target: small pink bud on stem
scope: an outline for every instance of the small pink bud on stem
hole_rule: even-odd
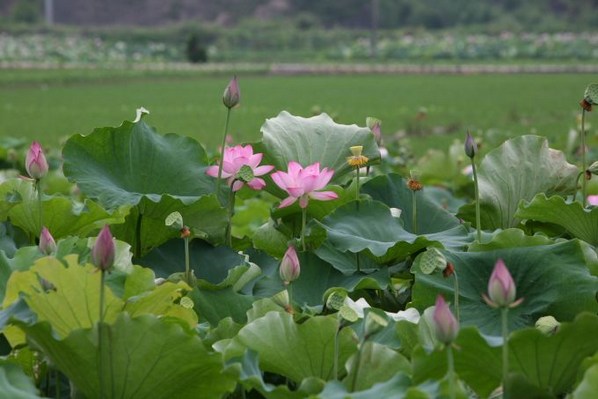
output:
[[[288,284],[295,280],[299,277],[300,273],[300,265],[296,250],[293,246],[290,246],[285,253],[281,262],[279,271],[281,279],[287,284]]]
[[[41,252],[45,255],[50,255],[55,252],[56,252],[57,248],[56,242],[46,227],[43,227],[41,233],[38,247]]]
[[[27,172],[32,179],[38,180],[44,177],[48,173],[49,167],[41,146],[38,141],[34,141],[31,145],[26,155],[25,167]]]
[[[115,258],[115,245],[108,225],[105,225],[100,232],[92,250],[92,263],[102,271],[108,271],[113,266]]]
[[[436,338],[441,342],[448,345],[456,339],[459,329],[459,324],[458,322],[450,310],[448,305],[442,296],[438,294],[436,301],[433,316]]]

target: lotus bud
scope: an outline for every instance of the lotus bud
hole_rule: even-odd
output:
[[[432,319],[434,323],[434,329],[436,337],[439,341],[445,344],[449,344],[453,342],[457,336],[459,330],[459,326],[458,322],[450,310],[448,305],[442,296],[438,294],[436,301]]]
[[[467,134],[464,147],[466,155],[471,159],[473,159],[477,153],[478,152],[478,148],[476,143],[474,139],[468,131]]]
[[[293,246],[290,246],[285,253],[281,262],[279,271],[281,279],[283,280],[285,284],[288,284],[295,280],[299,277],[300,273],[300,265],[296,250]]]
[[[100,232],[92,250],[92,263],[102,271],[108,271],[113,266],[115,258],[115,245],[108,225],[105,225]]]
[[[240,101],[240,91],[236,75],[231,80],[228,85],[225,89],[223,95],[223,102],[226,107],[230,109],[236,106]]]
[[[43,227],[41,232],[40,237],[38,248],[45,255],[50,255],[56,251],[57,247],[56,243],[54,239],[47,228]]]
[[[516,295],[516,286],[504,262],[500,258],[496,263],[488,283],[488,297],[484,296],[484,298],[489,305],[495,307],[513,307],[518,305],[522,300],[515,301]]]
[[[38,141],[34,141],[31,145],[26,155],[26,162],[25,166],[26,170],[30,177],[34,179],[38,180],[42,178],[48,173],[49,167],[41,146]]]

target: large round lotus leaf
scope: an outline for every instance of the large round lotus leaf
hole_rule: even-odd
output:
[[[309,118],[305,118],[293,115],[283,110],[278,116],[266,120],[261,129],[263,135],[262,144],[259,149],[264,151],[266,163],[274,165],[276,169],[286,171],[289,161],[295,161],[304,166],[319,162],[322,168],[327,167],[335,170],[334,180],[353,169],[347,164],[347,157],[351,156],[350,146],[363,146],[363,155],[369,158],[370,162],[379,161],[380,155],[374,136],[368,128],[351,125],[337,124],[325,113]]]
[[[124,398],[219,398],[234,389],[235,382],[231,374],[225,373],[221,355],[207,350],[195,332],[187,328],[174,318],[159,318],[153,315],[144,315],[132,319],[127,313],[121,313],[112,325],[103,325],[101,332],[105,343],[102,369],[104,374],[103,387],[105,397]],[[100,390],[98,344],[98,323],[90,329],[77,329],[63,339],[56,338],[49,324],[45,322],[33,324],[17,322],[35,345],[42,350],[57,368],[69,378],[79,391],[89,398],[97,398]]]
[[[516,216],[518,205],[521,200],[530,201],[537,193],[544,193],[548,196],[572,194],[576,191],[578,168],[568,163],[562,152],[549,148],[547,139],[539,136],[528,135],[516,137],[507,141],[499,147],[489,152],[479,166],[478,174],[480,198],[482,229],[493,229],[515,227],[521,222]],[[475,204],[470,204],[462,207],[458,216],[473,223],[475,222]]]
[[[405,180],[400,176],[396,174],[389,174],[376,177],[364,184],[361,191],[369,195],[374,199],[385,203],[388,207],[401,209],[401,214],[400,218],[403,222],[404,229],[410,232],[414,232],[413,219],[413,192],[408,188]],[[461,224],[459,220],[445,209],[438,205],[435,200],[428,197],[426,187],[424,190],[416,193],[416,209],[417,213],[416,224],[418,234],[435,233],[453,228]]]
[[[573,240],[556,244],[502,249],[484,252],[454,252],[442,251],[449,262],[453,264],[458,275],[460,286],[461,324],[477,326],[484,334],[501,336],[501,315],[499,309],[493,309],[484,302],[481,295],[487,292],[488,281],[497,260],[503,259],[513,278],[517,288],[517,298],[523,298],[523,303],[509,311],[509,325],[512,330],[531,325],[541,316],[552,315],[560,321],[572,320],[577,314],[583,311],[598,312],[598,304],[595,298],[598,287],[598,277],[592,276],[588,268],[582,241]],[[437,294],[442,294],[447,298],[453,298],[453,279],[446,279],[439,273],[427,275],[414,268],[415,282],[413,289],[413,305],[421,310],[433,305]]]
[[[74,135],[68,140],[63,149],[64,173],[67,178],[76,183],[83,193],[97,200],[106,207],[110,209],[123,205],[136,205],[144,196],[157,203],[165,193],[182,200],[185,204],[193,202],[199,197],[214,192],[214,179],[206,175],[207,159],[205,151],[198,142],[190,138],[173,134],[161,135],[141,120],[135,123],[126,121],[120,127],[108,127],[96,129],[88,136]]]
[[[516,216],[522,219],[529,219],[541,222],[556,224],[565,228],[573,237],[581,239],[595,246],[598,245],[598,208],[584,209],[580,202],[566,202],[564,198],[557,196],[553,196],[548,198],[542,193],[534,197],[532,201],[520,204]]]

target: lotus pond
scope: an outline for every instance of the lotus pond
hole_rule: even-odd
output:
[[[119,126],[98,128],[85,135],[72,135],[59,149],[5,139],[0,144],[0,351],[0,398],[77,398],[558,398],[594,399],[598,390],[598,213],[592,176],[598,173],[597,152],[586,144],[585,126],[598,99],[597,84],[580,90],[581,128],[572,154],[554,150],[544,136],[526,135],[508,139],[495,148],[477,148],[484,138],[463,134],[463,141],[414,161],[393,141],[382,134],[383,123],[372,117],[361,126],[339,124],[326,114],[305,118],[283,111],[264,121],[259,142],[238,144],[224,128],[222,149],[207,149],[192,137],[158,133],[145,109]],[[235,78],[225,90],[226,126],[236,117],[235,107],[240,98]]]

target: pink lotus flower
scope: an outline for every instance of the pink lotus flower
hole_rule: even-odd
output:
[[[105,225],[100,232],[97,238],[91,254],[93,264],[102,271],[107,271],[113,266],[115,258],[115,245],[108,225]]]
[[[588,204],[594,206],[598,206],[598,195],[589,195],[588,194],[587,199]]]
[[[291,161],[288,165],[288,173],[280,171],[275,172],[271,176],[273,180],[279,187],[287,192],[290,195],[280,203],[279,208],[290,206],[299,199],[299,204],[302,209],[307,207],[309,198],[325,201],[338,198],[338,195],[332,191],[316,191],[323,189],[330,181],[334,173],[332,169],[325,168],[320,172],[320,163],[317,162],[304,168],[297,162]]]
[[[458,322],[450,310],[448,305],[442,296],[438,294],[433,313],[432,319],[434,323],[436,339],[445,344],[449,344],[454,341],[457,336],[459,328]]]
[[[57,247],[56,243],[54,239],[47,228],[43,226],[41,233],[38,247],[41,252],[46,255],[50,255],[56,251]]]
[[[228,179],[227,182],[233,191],[237,191],[241,189],[245,183],[251,188],[255,190],[262,190],[265,186],[265,180],[256,176],[261,176],[271,171],[275,167],[271,165],[266,165],[258,166],[263,157],[262,153],[254,154],[252,146],[248,145],[244,146],[238,145],[234,147],[229,147],[225,149],[224,153],[221,177]],[[219,166],[210,166],[205,173],[213,177],[218,177],[218,172]]]
[[[483,295],[484,300],[492,307],[514,307],[521,303],[522,298],[516,301],[516,287],[511,275],[503,260],[499,259],[496,263],[488,283],[488,295]]]
[[[33,141],[26,155],[26,159],[25,166],[26,170],[30,177],[34,179],[38,180],[45,176],[48,173],[49,167],[41,146],[38,141]]]
[[[300,273],[300,265],[296,250],[293,246],[290,246],[285,253],[281,262],[279,272],[281,279],[287,284],[295,280],[299,277]]]

